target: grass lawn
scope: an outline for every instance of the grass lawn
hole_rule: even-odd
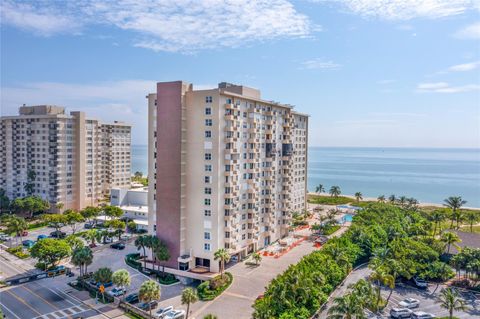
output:
[[[466,232],[470,232],[470,225],[464,225],[460,227],[460,230]],[[480,225],[475,226],[475,225],[472,227],[473,233],[480,233]]]
[[[309,195],[308,194],[307,199],[309,203],[327,205],[340,205],[344,204],[353,203],[355,202],[355,199],[350,198],[342,196],[335,197],[331,196],[317,195]]]

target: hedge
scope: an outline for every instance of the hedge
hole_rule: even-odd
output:
[[[29,254],[24,252],[22,246],[17,246],[15,247],[7,248],[6,251],[15,256],[21,259],[25,259],[30,257],[30,255]]]
[[[200,284],[197,288],[197,292],[200,300],[205,301],[213,300],[217,297],[230,286],[233,280],[233,276],[230,272],[225,272],[223,279],[221,274],[210,280],[204,282]]]

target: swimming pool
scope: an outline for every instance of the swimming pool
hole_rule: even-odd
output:
[[[352,222],[353,216],[352,214],[345,214],[340,218],[338,219],[338,223],[341,224],[343,224],[347,222]]]

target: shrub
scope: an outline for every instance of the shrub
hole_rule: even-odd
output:
[[[167,285],[173,284],[179,282],[179,281],[173,274],[167,273],[157,273],[157,278],[160,284]]]
[[[334,197],[330,196],[314,195],[309,195],[308,198],[308,202],[313,204],[332,205],[341,205],[350,203],[355,202],[355,199],[350,198],[342,196]]]
[[[7,248],[6,251],[15,256],[21,259],[25,259],[30,257],[30,255],[29,254],[24,252],[22,246],[17,246],[15,247]]]
[[[206,281],[202,283],[197,287],[198,295],[200,300],[207,301],[215,299],[218,296],[226,289],[230,286],[233,280],[232,274],[226,271],[223,278],[219,275],[210,280]]]

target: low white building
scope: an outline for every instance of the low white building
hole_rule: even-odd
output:
[[[110,198],[110,205],[119,207],[123,210],[124,214],[121,218],[131,220],[137,225],[137,229],[143,229],[148,230],[148,188],[127,189],[117,188],[112,188]]]

